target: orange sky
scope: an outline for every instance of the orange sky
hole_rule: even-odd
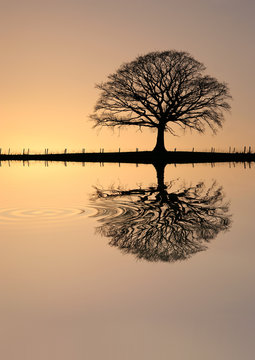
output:
[[[1,54],[0,61],[0,116],[1,122],[0,145],[3,152],[10,147],[15,152],[29,147],[33,151],[41,151],[46,147],[54,151],[87,149],[97,151],[101,148],[108,150],[120,150],[152,149],[157,135],[148,131],[141,133],[134,128],[112,134],[110,130],[104,129],[98,134],[87,117],[92,111],[99,94],[94,87],[95,83],[106,80],[107,75],[113,72],[124,62],[132,60],[137,56],[154,50],[168,50],[172,49],[188,51],[198,60],[206,64],[208,74],[228,83],[233,97],[232,112],[226,115],[226,123],[216,136],[212,136],[209,132],[204,135],[188,134],[178,137],[166,136],[167,148],[188,149],[193,147],[203,149],[213,146],[217,148],[239,147],[251,145],[254,149],[254,137],[253,104],[255,76],[254,66],[255,54],[254,38],[255,28],[254,22],[255,4],[253,0],[204,0],[182,1],[160,0],[156,1],[146,0],[115,1],[65,0],[1,0],[0,31]]]

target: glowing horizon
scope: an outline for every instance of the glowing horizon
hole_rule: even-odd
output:
[[[19,153],[25,148],[33,152],[40,152],[47,148],[51,151],[62,151],[66,148],[70,151],[80,151],[83,147],[90,151],[98,151],[103,147],[105,151],[132,150],[152,150],[155,144],[156,134],[149,131],[139,132],[135,127],[113,134],[107,129],[103,129],[99,134],[88,117],[92,112],[99,94],[94,87],[95,83],[103,81],[123,63],[133,60],[136,56],[150,51],[175,49],[187,51],[207,67],[206,73],[228,83],[233,97],[232,112],[225,115],[226,121],[215,137],[208,131],[203,135],[194,133],[177,136],[166,135],[166,145],[167,149],[209,149],[213,147],[227,150],[229,146],[241,149],[245,146],[254,146],[253,99],[253,66],[255,54],[253,43],[254,24],[253,17],[255,6],[251,1],[195,1],[191,4],[187,1],[180,3],[159,1],[156,5],[153,1],[107,2],[99,1],[95,4],[89,1],[35,1],[29,0],[21,2],[14,0],[11,4],[4,0],[1,13],[1,32],[2,54],[0,61],[2,87],[0,91],[0,113],[2,124],[0,147],[4,152],[10,148]],[[134,13],[133,3],[137,5]]]

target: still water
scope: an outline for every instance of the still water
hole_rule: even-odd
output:
[[[157,359],[236,360],[254,358],[255,311],[254,216],[255,211],[254,168],[241,164],[195,165],[168,165],[165,170],[164,185],[162,173],[157,175],[152,165],[82,164],[34,163],[18,163],[2,163],[0,181],[1,196],[0,221],[1,246],[0,279],[1,292],[0,303],[0,353],[2,359],[10,360]]]

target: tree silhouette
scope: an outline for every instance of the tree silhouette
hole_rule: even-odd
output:
[[[115,73],[108,76],[108,81],[95,85],[101,92],[93,113],[90,117],[95,121],[95,126],[121,127],[128,126],[148,127],[157,130],[157,140],[154,151],[161,153],[166,151],[164,143],[164,132],[168,131],[173,134],[175,133],[175,125],[179,125],[182,129],[190,128],[204,133],[207,124],[215,132],[217,128],[222,126],[224,110],[229,110],[230,106],[228,102],[231,98],[228,87],[225,83],[218,82],[215,78],[203,74],[205,66],[196,60],[188,53],[175,51],[165,51],[163,52],[153,52],[138,57],[133,61],[123,64]]]
[[[109,245],[118,247],[125,253],[133,253],[137,258],[151,261],[160,261],[171,262],[188,259],[194,254],[207,249],[207,244],[221,232],[229,229],[230,225],[229,205],[223,201],[224,197],[222,190],[214,181],[209,187],[203,181],[194,186],[178,186],[178,182],[173,181],[163,187],[162,183],[148,188],[139,188],[128,190],[113,187],[108,190],[104,190],[97,187],[92,199],[97,210],[97,216],[101,225],[96,228],[98,233],[110,239]]]

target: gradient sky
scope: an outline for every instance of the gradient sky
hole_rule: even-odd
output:
[[[232,112],[227,114],[223,130],[219,130],[217,137],[208,132],[204,135],[189,133],[179,137],[166,136],[167,148],[188,149],[193,147],[203,149],[213,146],[219,148],[254,146],[254,132],[255,128],[253,111],[255,74],[255,47],[254,43],[255,25],[254,21],[255,5],[254,0],[198,0],[188,1],[114,0],[103,1],[75,0],[0,0],[0,42],[1,46],[0,69],[0,116],[1,122],[0,145],[3,152],[10,147],[15,152],[29,147],[33,151],[41,151],[46,147],[54,151],[62,151],[65,147],[72,151],[82,149],[98,151],[101,147],[106,150],[120,150],[152,149],[156,139],[156,134],[149,131],[137,132],[135,128],[113,133],[110,129],[96,130],[91,128],[93,124],[88,118],[100,93],[94,87],[95,83],[103,81],[124,62],[131,61],[137,56],[151,51],[172,49],[187,51],[197,59],[206,65],[208,74],[228,83],[233,97]]]

